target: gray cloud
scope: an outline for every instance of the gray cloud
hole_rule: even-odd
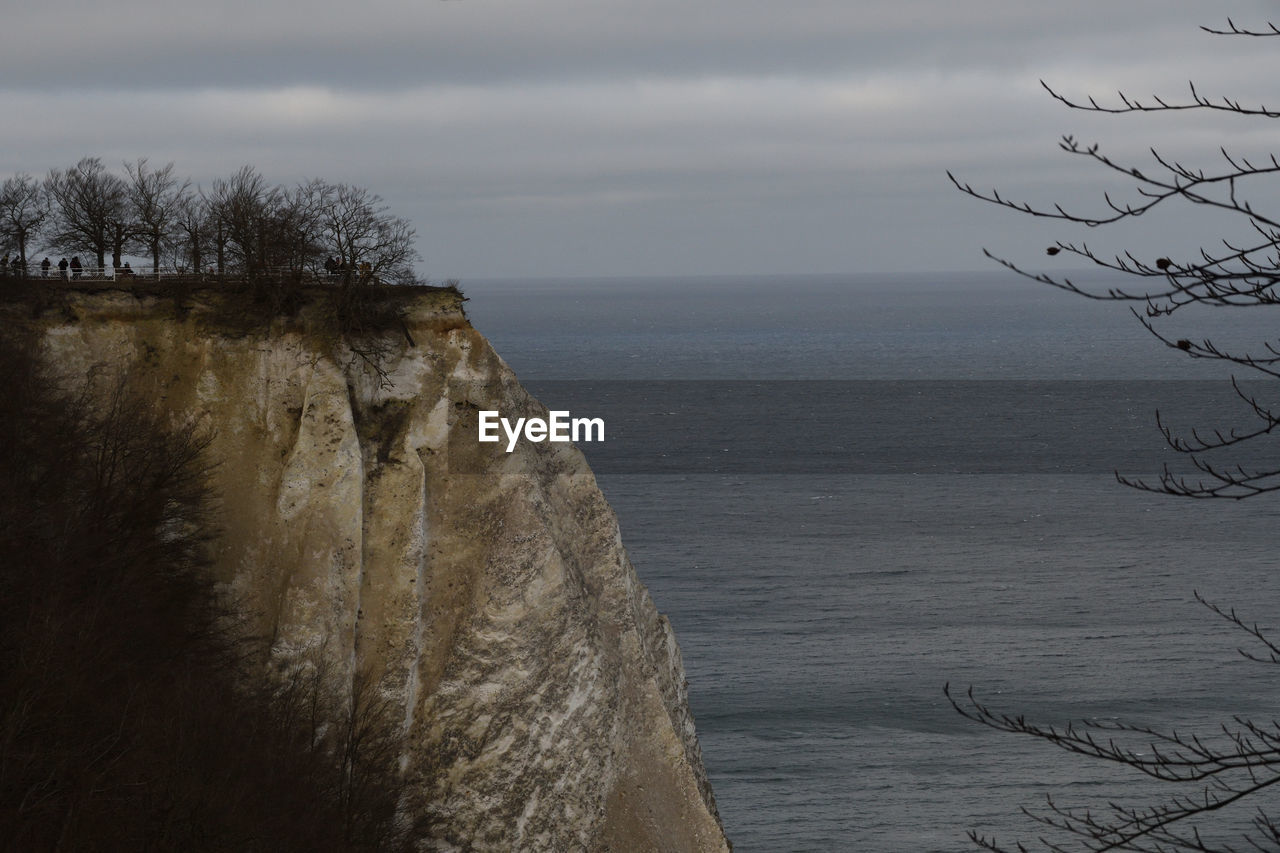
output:
[[[24,6],[8,19],[10,32],[49,33],[48,39],[10,39],[0,63],[0,173],[62,167],[89,153],[114,163],[146,154],[206,182],[247,162],[283,183],[315,175],[369,185],[418,224],[428,273],[439,276],[981,268],[977,246],[1006,238],[1039,246],[1045,231],[959,196],[946,182],[944,170],[1030,198],[1096,203],[1103,177],[1054,152],[1062,131],[1099,139],[1124,156],[1140,157],[1152,140],[1197,157],[1227,141],[1251,151],[1267,151],[1273,135],[1268,124],[1208,116],[1103,118],[1067,111],[1038,88],[1041,77],[1070,92],[1180,93],[1192,76],[1213,90],[1264,100],[1279,41],[1218,39],[1198,32],[1204,4],[1169,0],[1045,5],[995,1],[762,2],[755,0],[589,0],[326,3],[179,4],[129,0],[107,7],[62,1]],[[1273,3],[1245,2],[1230,10],[1240,21],[1262,21]]]
[[[48,37],[13,39],[0,57],[0,80],[29,87],[200,86],[250,87],[307,84],[376,89],[445,84],[618,79],[639,76],[820,74],[893,69],[1026,66],[1062,56],[1117,65],[1144,40],[1165,57],[1199,49],[1194,24],[1205,19],[1203,4],[1184,0],[1129,0],[1125,3],[1026,4],[1002,0],[875,2],[796,0],[783,5],[771,0],[544,0],[540,2],[380,0],[359,4],[314,1],[301,8],[292,3],[236,1],[217,3],[135,0],[86,6],[82,0],[57,0],[43,4],[26,4],[7,17],[10,33],[48,33]],[[1265,4],[1254,2],[1243,7],[1265,11]]]

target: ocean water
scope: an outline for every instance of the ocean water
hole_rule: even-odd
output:
[[[1154,339],[1118,304],[1090,302],[994,271],[988,274],[463,282],[472,320],[544,404],[606,419],[605,444],[582,446],[621,522],[624,543],[659,608],[671,618],[682,649],[704,756],[728,835],[738,851],[971,851],[967,830],[1030,842],[1044,831],[1018,810],[1042,808],[1046,794],[1069,805],[1148,804],[1185,792],[1025,739],[984,729],[954,712],[942,685],[973,689],[995,708],[1043,722],[1114,720],[1212,734],[1234,714],[1270,722],[1278,704],[1277,673],[1236,653],[1248,638],[1194,601],[1193,591],[1277,628],[1277,500],[1189,502],[1118,486],[1112,471],[1146,477],[1177,461],[1153,426],[1154,409],[1178,429],[1245,422],[1221,365],[1192,361]],[[1206,312],[1181,318],[1168,334],[1243,348],[1271,338],[1263,310]],[[1232,841],[1254,814],[1248,800],[1206,829]],[[1276,459],[1275,444],[1250,448],[1249,462]]]

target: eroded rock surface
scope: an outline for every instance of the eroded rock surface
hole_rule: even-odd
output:
[[[380,339],[389,350],[380,375],[316,320],[328,296],[317,289],[299,313],[268,328],[237,328],[225,321],[227,295],[210,290],[183,295],[68,291],[53,304],[31,307],[49,362],[76,377],[98,366],[124,367],[174,419],[212,428],[220,537],[216,571],[279,662],[320,655],[340,686],[367,672],[394,706],[409,745],[402,761],[414,798],[405,808],[431,817],[437,829],[425,850],[727,851],[686,700],[684,671],[670,624],[658,613],[626,556],[615,520],[581,454],[570,445],[520,442],[515,451],[477,441],[477,411],[494,408],[508,418],[546,414],[466,319],[455,292],[405,288],[389,298],[403,302],[407,321]]]

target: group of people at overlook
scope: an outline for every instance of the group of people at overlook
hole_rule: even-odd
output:
[[[10,254],[6,253],[0,259],[0,277],[25,277],[29,276],[28,264],[19,256],[11,258]],[[78,256],[74,256],[69,260],[64,256],[56,265],[59,277],[65,279],[79,279],[83,272],[84,267]],[[54,265],[49,257],[45,257],[39,265],[39,277],[49,278]],[[117,275],[132,276],[132,271],[127,261],[123,267],[117,268]]]
[[[64,257],[55,265],[48,256],[40,263],[38,275],[29,271],[29,264],[20,257],[5,253],[0,259],[0,278],[49,278],[54,277],[53,268],[57,268],[57,277],[66,280],[79,280],[86,272],[86,268],[78,256]],[[368,261],[352,265],[336,257],[328,257],[323,265],[328,277],[346,276],[354,272],[362,278],[367,278],[372,275],[372,266]],[[114,278],[129,278],[135,276],[129,261],[122,264],[114,263],[112,269]],[[107,267],[88,269],[87,274],[89,278],[106,277]],[[213,275],[214,269],[210,268],[209,273]]]

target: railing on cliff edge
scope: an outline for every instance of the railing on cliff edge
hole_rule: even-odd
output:
[[[172,281],[212,283],[225,282],[352,284],[391,284],[371,269],[343,270],[332,272],[282,266],[258,268],[254,271],[209,269],[205,271],[172,267],[101,267],[61,268],[53,266],[46,270],[38,266],[34,269],[23,270],[16,266],[0,267],[0,281],[21,281],[29,283],[114,283],[119,284]]]

